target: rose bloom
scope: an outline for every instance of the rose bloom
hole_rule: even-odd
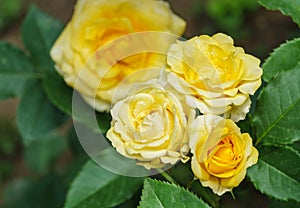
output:
[[[244,119],[246,114],[249,110],[251,102],[249,96],[254,94],[261,84],[262,69],[260,67],[260,60],[251,55],[245,53],[241,47],[235,47],[232,38],[222,33],[219,33],[212,36],[202,35],[191,39],[187,41],[179,41],[171,46],[168,52],[167,62],[169,66],[168,70],[172,72],[168,77],[169,82],[181,93],[186,94],[187,100],[193,107],[197,107],[204,114],[209,114],[222,115],[235,121]]]
[[[258,159],[258,151],[252,145],[252,140],[248,133],[241,133],[240,130],[232,120],[213,115],[206,115],[202,116],[199,116],[189,122],[188,131],[188,135],[190,139],[189,145],[193,155],[191,163],[192,170],[195,175],[200,181],[203,186],[210,187],[216,194],[221,195],[227,191],[231,191],[233,187],[237,187],[244,178],[246,174],[246,169],[254,164],[256,164]]]
[[[187,154],[189,150],[188,145],[188,140],[186,136],[186,125],[187,121],[183,111],[182,105],[177,97],[169,91],[165,90],[162,86],[155,81],[150,81],[143,84],[138,84],[128,93],[126,98],[116,103],[111,110],[112,120],[111,127],[107,133],[107,137],[119,153],[128,158],[137,159],[137,164],[142,165],[147,169],[156,168],[161,168],[169,164],[175,164],[178,160],[187,161],[188,159]]]
[[[66,83],[77,90],[87,102],[99,111],[104,111],[109,109],[114,91],[119,82],[125,77],[137,70],[149,67],[159,67],[165,65],[165,55],[159,54],[166,51],[172,42],[176,41],[173,37],[169,38],[158,34],[153,36],[144,34],[137,36],[130,36],[130,34],[146,31],[152,31],[170,33],[177,35],[181,35],[184,31],[186,24],[181,18],[172,13],[168,3],[160,0],[78,0],[72,19],[67,25],[55,43],[50,53],[52,58],[55,62],[58,73],[63,76]],[[155,76],[147,74],[146,77],[149,79]],[[125,38],[118,42],[119,38],[125,36]],[[158,53],[154,53],[157,48]]]

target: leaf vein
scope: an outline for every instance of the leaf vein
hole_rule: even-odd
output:
[[[298,98],[295,103],[294,103],[288,107],[285,111],[283,111],[281,115],[272,123],[271,124],[267,130],[258,138],[256,144],[257,144],[269,133],[280,120],[294,108],[294,106],[296,106],[300,100],[300,98]],[[267,117],[269,117],[268,115]]]

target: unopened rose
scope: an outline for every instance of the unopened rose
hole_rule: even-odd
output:
[[[224,192],[233,190],[232,188],[237,187],[244,178],[246,174],[246,169],[257,162],[258,156],[258,151],[252,145],[252,140],[248,133],[241,133],[240,130],[232,120],[213,115],[206,115],[204,116],[198,116],[189,123],[188,131],[188,135],[190,139],[189,145],[191,149],[191,153],[193,154],[191,164],[192,170],[203,186],[210,187],[215,194],[222,195]]]
[[[61,74],[68,85],[78,90],[85,100],[99,111],[103,111],[109,109],[115,88],[122,79],[135,71],[149,67],[159,67],[165,65],[165,55],[158,52],[166,50],[174,42],[174,38],[168,38],[158,34],[156,35],[141,34],[137,36],[130,36],[130,34],[147,31],[165,32],[177,35],[181,35],[184,31],[186,23],[172,12],[167,2],[159,0],[79,0],[76,5],[74,14],[71,20],[67,25],[55,43],[51,51],[51,56],[55,63],[57,71]],[[145,79],[151,79],[154,75],[147,74]],[[122,37],[126,37],[120,41],[117,40]],[[154,52],[157,48],[158,53]]]
[[[152,83],[139,84],[128,94],[126,98],[116,103],[111,110],[112,120],[111,127],[107,133],[107,137],[119,153],[128,158],[136,159],[138,163],[148,169],[153,168],[160,168],[170,164],[174,164],[180,160],[185,161],[189,158],[185,156],[189,150],[188,145],[188,140],[186,136],[186,120],[181,103],[177,97],[169,91],[166,91],[161,85],[154,82]]]
[[[168,77],[170,83],[181,93],[187,95],[187,101],[195,107],[198,107],[203,114],[212,114],[219,115],[224,114],[226,117],[236,121],[244,119],[246,114],[249,110],[251,102],[249,96],[254,94],[261,84],[261,80],[262,70],[259,65],[260,60],[251,55],[245,53],[242,47],[235,47],[232,38],[221,33],[212,36],[202,35],[191,39],[187,41],[178,41],[170,47],[167,60],[171,72]]]

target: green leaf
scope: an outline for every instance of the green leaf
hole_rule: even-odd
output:
[[[260,143],[267,144],[290,144],[300,140],[300,70],[300,64],[298,67],[292,70],[282,73],[270,82],[262,91],[258,99],[253,121],[256,132],[257,139],[256,144]]]
[[[272,202],[270,206],[267,208],[293,208],[300,207],[300,203],[298,203],[293,201],[285,202],[276,201]]]
[[[141,193],[142,195],[142,191],[141,189],[137,191],[132,198],[122,203],[115,207],[116,208],[134,208],[138,207],[140,199]]]
[[[87,156],[87,155],[82,145],[79,140],[77,133],[73,125],[69,130],[67,137],[68,145],[71,151],[72,151],[72,155],[74,155],[74,157],[79,157],[83,156],[83,157]]]
[[[23,89],[24,85],[28,80],[37,76],[33,71],[33,67],[30,62],[28,58],[21,50],[14,46],[8,43],[0,42],[0,100],[18,96],[20,96]]]
[[[23,42],[26,47],[31,54],[31,58],[33,62],[38,69],[43,71],[46,70],[52,70],[53,63],[50,57],[49,52],[51,47],[61,31],[63,26],[58,20],[54,19],[41,11],[37,8],[35,6],[31,6],[26,17],[22,26],[21,31]]]
[[[293,149],[299,153],[300,153],[300,142],[296,142],[290,145]]]
[[[285,15],[291,16],[294,22],[298,24],[300,27],[300,1],[298,0],[259,0],[259,3],[268,9],[273,10],[279,10]]]
[[[51,104],[42,88],[41,82],[37,81],[32,81],[25,86],[17,111],[17,125],[21,134],[23,138],[24,144],[27,145],[37,139],[41,136],[46,134],[52,130],[60,126],[65,120],[65,115],[63,114]]]
[[[91,161],[88,161],[82,170],[73,182],[69,191],[67,197],[65,208],[92,208],[99,207],[103,208],[115,206],[131,198],[133,195],[139,188],[142,184],[143,178],[133,178],[117,175],[106,170]]]
[[[95,131],[95,132],[99,132],[99,131],[103,134],[105,134],[109,128],[110,127],[111,117],[109,113],[105,112],[97,112],[83,100],[81,96],[76,92],[75,93],[74,91],[71,105],[72,107],[72,115],[73,119],[80,123],[84,124],[89,128]]]
[[[220,207],[220,202],[221,197],[217,196],[219,195],[214,194],[212,190],[208,187],[203,187],[200,182],[199,180],[195,180],[194,182],[193,180],[190,190],[196,194],[200,197],[202,197],[203,200],[213,207]]]
[[[38,173],[46,173],[49,168],[55,161],[60,155],[66,147],[66,141],[62,136],[57,133],[53,133],[46,135],[42,136],[28,145],[25,150],[25,153],[24,158],[27,165],[30,169]]]
[[[177,183],[181,185],[186,187],[189,184],[194,180],[194,175],[191,169],[191,165],[189,162],[187,163],[178,162],[177,164],[172,167],[172,168],[168,170],[169,174],[174,178]]]
[[[95,161],[98,161],[99,164],[109,170],[122,174],[122,175],[138,177],[141,176],[145,176],[151,174],[151,172],[140,165],[137,165],[137,161],[132,159],[127,158],[122,155],[114,148],[112,148],[106,140],[102,140],[103,144],[102,143],[98,143],[92,140],[87,142],[95,145],[94,146],[102,147],[103,149],[96,151],[98,152],[92,155],[92,156]],[[99,139],[98,134],[95,139]],[[105,148],[103,147],[108,146]]]
[[[286,146],[275,147],[273,146],[262,146],[259,150],[260,155],[258,163],[249,169],[247,173],[256,188],[267,195],[280,200],[293,200],[300,201],[300,154],[296,151],[290,147]]]
[[[73,106],[73,89],[67,86],[63,79],[57,73],[54,68],[54,64],[49,54],[49,52],[53,44],[63,27],[61,23],[41,11],[37,7],[31,6],[22,26],[22,36],[24,44],[31,54],[32,61],[38,69],[43,71],[42,75],[43,81],[43,86],[51,102],[62,111],[71,116],[77,121],[85,124],[90,128],[96,131],[106,132],[110,126],[111,119],[109,113],[96,113],[97,122],[93,122],[91,119],[96,112],[81,99],[77,99],[79,103],[79,108],[74,113],[72,110]]]
[[[7,208],[57,208],[62,207],[64,200],[66,190],[62,182],[61,178],[56,175],[52,174],[35,181],[27,179],[19,179],[15,180],[10,184],[7,187],[4,191],[3,196],[4,201]]]
[[[263,65],[263,78],[266,82],[270,82],[272,78],[276,77],[279,74],[284,71],[292,70],[293,69],[297,66],[299,66],[300,60],[300,38],[288,42],[284,44],[283,44],[273,52],[265,62]]]
[[[43,85],[48,97],[54,105],[78,122],[84,124],[91,129],[97,132],[101,131],[102,133],[106,133],[110,126],[111,117],[109,113],[103,112],[97,112],[88,105],[81,97],[78,93],[71,88],[67,86],[63,79],[53,69],[51,72],[47,72],[47,76],[43,77]],[[93,119],[96,118],[96,121]]]
[[[200,199],[193,194],[182,188],[173,184],[171,184],[150,179],[151,178],[146,178],[144,182],[144,187],[139,207],[142,208],[151,208],[155,207],[160,208],[194,208],[192,207],[199,208],[208,208],[209,206]]]
[[[53,67],[51,72],[47,72],[47,75],[43,77],[43,86],[48,97],[55,106],[65,113],[70,116],[72,115],[72,100],[73,90],[71,87],[67,86],[62,77],[57,74],[54,69]]]
[[[241,129],[239,130],[243,133],[245,132],[249,133],[252,138],[253,138],[253,134],[254,134],[253,130],[252,115],[253,114],[248,113],[246,117],[246,119],[238,121],[237,126]]]

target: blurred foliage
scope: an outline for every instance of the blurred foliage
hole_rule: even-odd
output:
[[[50,167],[52,167],[52,166],[61,154],[65,148],[66,146],[66,141],[62,136],[57,133],[53,133],[42,137],[41,137],[33,142],[26,148],[24,156],[25,163],[27,164],[28,168],[34,172],[40,173],[44,173],[48,172]]]
[[[0,135],[1,133],[0,140],[0,155],[5,156],[12,156],[15,152],[17,148],[18,144],[21,140],[15,125],[10,121],[4,120],[0,120]]]
[[[194,5],[193,10],[195,14],[199,16],[202,15],[207,15],[213,22],[218,29],[232,35],[232,36],[236,36],[237,33],[241,32],[240,30],[242,27],[243,23],[246,19],[247,13],[253,12],[259,8],[259,3],[255,0],[234,0],[236,1],[228,0],[207,0],[205,1],[197,1]],[[206,28],[207,31],[212,30],[212,28]]]
[[[9,177],[9,176],[12,172],[13,168],[13,163],[9,160],[7,160],[14,157],[14,156],[17,152],[19,148],[21,141],[20,137],[15,126],[10,122],[5,120],[1,120],[0,123],[0,185],[5,179]]]
[[[247,52],[254,55],[262,60],[266,59],[271,51],[281,43],[286,40],[290,40],[300,35],[300,29],[290,21],[290,23],[286,17],[280,16],[278,12],[276,13],[267,12],[260,4],[263,0],[237,0],[233,1],[229,0],[198,0],[193,3],[191,9],[193,18],[192,21],[193,26],[192,33],[197,35],[202,33],[212,35],[218,32],[222,32],[228,34],[235,40],[235,44],[245,47]],[[298,3],[295,1],[291,2],[283,0],[278,5],[282,4],[282,8],[278,8],[276,9],[277,1],[272,1],[266,0],[267,3],[272,5],[272,10],[280,10],[284,14],[291,16],[293,7],[296,14],[295,16],[299,16],[299,11],[297,14]],[[198,28],[194,29],[196,25]],[[297,23],[295,19],[293,20]]]
[[[212,19],[216,21],[218,27],[228,33],[234,33],[238,32],[241,27],[242,24],[245,19],[246,12],[250,12],[255,10],[258,9],[259,5],[256,0],[233,0],[235,1],[229,0],[210,0],[206,2],[205,8],[207,13]]]
[[[10,23],[15,19],[20,16],[20,14],[23,4],[23,0],[1,0],[0,3],[0,31],[6,26]]]
[[[62,207],[64,200],[66,189],[63,185],[62,180],[57,174],[50,174],[37,180],[30,179],[24,178],[17,179],[8,186],[4,192],[3,197],[6,203],[4,208],[49,208]]]
[[[73,126],[70,126],[65,133],[54,132],[38,139],[25,148],[23,153],[16,149],[21,144],[21,140],[18,135],[15,139],[8,137],[10,142],[14,141],[13,148],[9,155],[19,161],[15,162],[10,158],[4,157],[2,151],[1,153],[0,168],[2,176],[4,174],[6,182],[11,181],[2,191],[2,200],[4,201],[3,208],[39,208],[43,207],[48,208],[62,207],[65,201],[66,192],[74,178],[82,167],[87,158],[74,131]],[[14,174],[17,163],[22,166],[25,165],[25,169],[17,171],[17,178]],[[13,135],[17,132],[15,128],[11,131],[6,128],[6,131],[1,131]]]

